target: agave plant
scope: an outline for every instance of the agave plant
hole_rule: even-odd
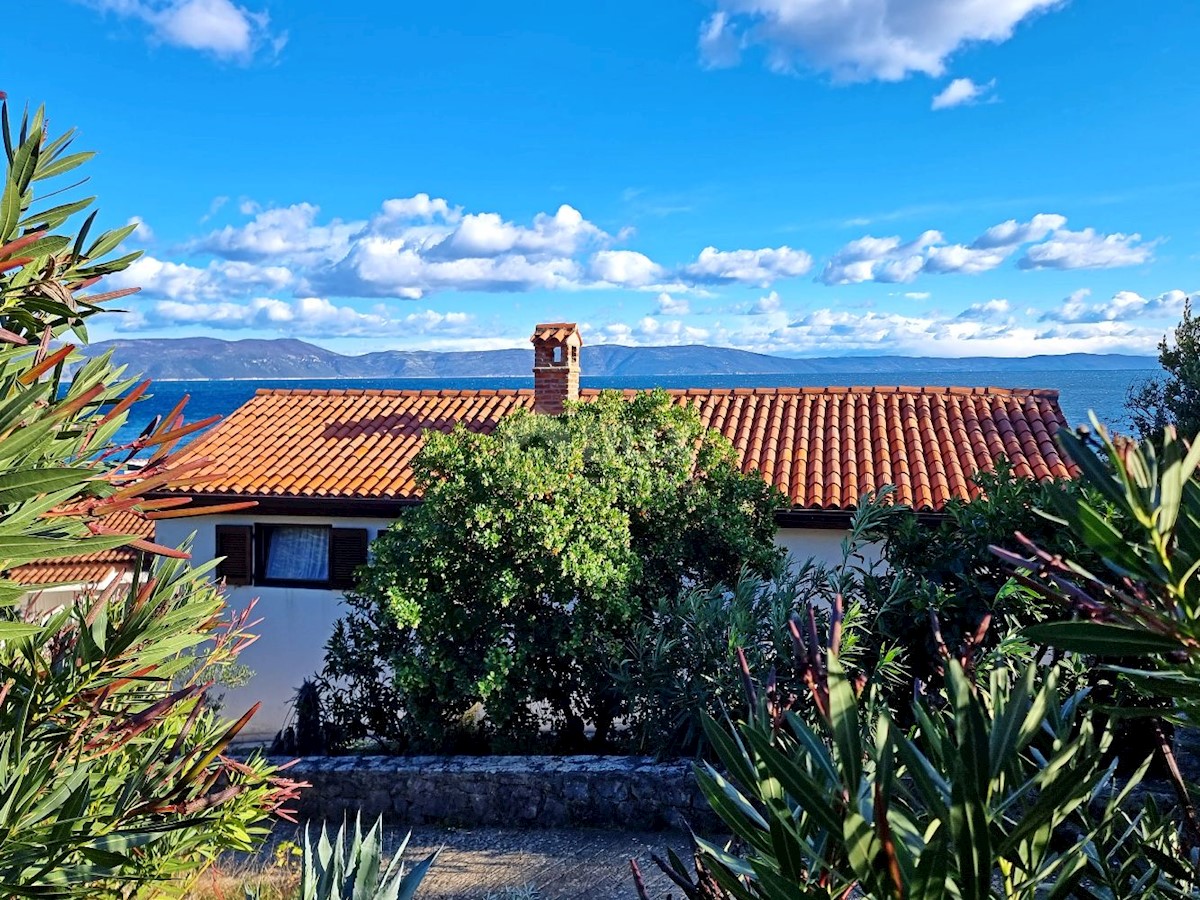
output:
[[[387,867],[383,868],[382,818],[378,819],[366,834],[362,833],[360,817],[356,817],[352,834],[348,835],[345,821],[332,839],[324,824],[317,843],[313,845],[307,826],[305,830],[301,877],[296,900],[411,900],[438,855],[437,850],[408,871],[402,859],[412,832],[406,836]],[[246,900],[259,900],[261,892],[247,889]]]

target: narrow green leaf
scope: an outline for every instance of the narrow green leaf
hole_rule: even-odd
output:
[[[1113,657],[1158,654],[1180,650],[1182,646],[1178,640],[1143,629],[1108,623],[1075,621],[1041,623],[1025,628],[1021,633],[1027,640],[1074,652]]]

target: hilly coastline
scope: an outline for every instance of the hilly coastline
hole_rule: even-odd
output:
[[[90,357],[113,351],[114,360],[154,380],[225,380],[256,379],[521,377],[530,374],[531,352],[523,349],[449,352],[394,350],[348,356],[295,339],[228,341],[212,338],[110,340],[91,345],[83,351]],[[1157,362],[1151,357],[1117,354],[1075,354],[1013,358],[985,357],[946,358],[881,355],[807,358],[790,358],[702,345],[654,347],[584,346],[580,364],[586,376],[607,377],[723,375],[878,373],[913,376],[968,369],[982,373],[1064,369],[1105,371],[1153,368]]]

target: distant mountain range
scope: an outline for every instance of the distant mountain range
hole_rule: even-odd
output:
[[[532,352],[526,349],[446,352],[394,350],[347,356],[295,339],[225,341],[211,338],[106,340],[86,347],[88,357],[112,351],[115,361],[156,380],[202,380],[303,378],[522,377],[531,374]],[[865,373],[913,375],[951,371],[1006,372],[1073,369],[1110,370],[1152,368],[1157,362],[1151,357],[1116,354],[1090,354],[1042,355],[1016,359],[992,357],[945,358],[888,356],[786,358],[728,348],[702,346],[638,347],[602,345],[583,347],[581,361],[584,376],[816,374]]]

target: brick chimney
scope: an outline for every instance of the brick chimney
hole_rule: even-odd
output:
[[[534,346],[534,375],[535,413],[547,415],[560,415],[563,411],[565,402],[578,400],[580,371],[579,352],[583,342],[575,323],[546,323],[537,325],[531,339]]]

